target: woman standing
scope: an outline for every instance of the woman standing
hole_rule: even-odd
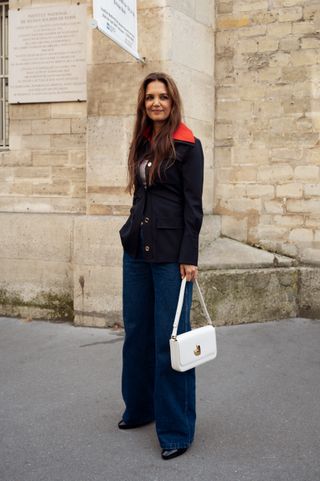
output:
[[[186,276],[187,284],[183,308],[179,324],[179,333],[190,330],[190,311],[192,299],[192,281],[197,277],[198,239],[202,221],[203,154],[200,141],[194,137],[193,132],[181,122],[181,100],[176,84],[169,76],[163,73],[151,73],[143,81],[139,91],[136,120],[128,161],[129,184],[128,191],[134,191],[133,202],[129,218],[119,232],[124,249],[123,268],[123,310],[125,333],[123,352],[122,392],[126,408],[118,425],[120,429],[137,428],[155,420],[157,434],[162,450],[162,458],[168,460],[183,454],[193,442],[195,426],[195,369],[178,373],[171,368],[169,342],[182,278]]]

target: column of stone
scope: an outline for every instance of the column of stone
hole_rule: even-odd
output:
[[[184,2],[173,1],[168,1],[168,13],[165,25],[167,38],[171,40],[171,46],[166,63],[166,69],[176,80],[180,89],[184,105],[185,120],[192,129],[197,137],[201,139],[204,150],[205,162],[205,168],[203,202],[205,215],[200,239],[201,247],[207,244],[220,234],[220,217],[212,215],[213,211],[213,189],[214,181],[213,158],[213,137],[215,98],[214,73],[214,30],[215,26],[214,5],[213,0]]]
[[[186,121],[203,143],[206,155],[205,212],[212,212],[213,197],[212,188],[213,178],[212,159],[213,89],[213,43],[212,26],[213,8],[212,1],[177,2],[172,0],[143,0],[138,2],[139,54],[147,59],[145,65],[140,64],[100,32],[94,29],[89,33],[88,96],[87,200],[86,205],[87,216],[79,217],[75,222],[74,281],[75,323],[103,326],[121,322],[121,311],[122,281],[121,274],[122,252],[118,231],[128,215],[132,199],[125,192],[128,149],[131,137],[137,99],[138,86],[143,78],[152,71],[165,71],[176,79],[185,104]],[[211,219],[206,225],[207,239],[212,233],[215,221]]]
[[[139,54],[147,59],[146,65],[139,63],[130,55],[97,30],[88,30],[88,120],[87,143],[87,174],[86,216],[78,217],[75,222],[74,243],[74,294],[75,322],[82,325],[111,326],[122,322],[121,313],[122,281],[122,249],[118,231],[128,215],[132,200],[125,190],[127,179],[127,161],[129,144],[131,139],[138,87],[142,79],[151,71],[161,69],[161,60],[164,56],[164,45],[165,41],[163,31],[166,8],[161,1],[138,1]],[[93,15],[91,6],[88,15]]]

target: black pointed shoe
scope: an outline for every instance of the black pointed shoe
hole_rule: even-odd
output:
[[[119,429],[124,430],[138,428],[146,425],[151,423],[153,421],[149,421],[141,423],[127,423],[123,420],[121,420],[118,424]]]
[[[187,451],[188,448],[177,448],[175,449],[163,449],[161,455],[163,460],[169,460],[177,457],[183,454]]]

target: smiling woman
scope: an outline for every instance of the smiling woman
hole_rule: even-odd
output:
[[[153,125],[155,133],[159,132],[164,121],[169,117],[171,110],[171,106],[172,102],[170,97],[168,93],[166,85],[162,82],[158,81],[154,81],[149,83],[147,87],[145,99],[145,106],[146,112],[149,118],[153,121]]]
[[[202,219],[203,154],[201,144],[188,127],[181,122],[181,100],[176,84],[169,76],[163,73],[152,73],[145,78],[139,90],[136,120],[128,161],[129,182],[128,191],[134,191],[133,202],[129,218],[120,231],[121,240],[124,248],[123,267],[123,312],[125,332],[123,351],[122,393],[126,408],[118,425],[120,429],[136,428],[155,420],[157,433],[162,451],[162,458],[168,460],[183,454],[193,442],[195,423],[195,373],[193,369],[182,373],[172,370],[170,358],[169,341],[180,289],[181,279],[185,277],[188,282],[179,327],[179,333],[189,331],[193,281],[197,276],[198,240]]]

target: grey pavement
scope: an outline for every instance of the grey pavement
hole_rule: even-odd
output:
[[[122,335],[111,330],[88,328],[37,321],[27,323],[16,319],[0,318],[0,481],[185,481],[198,479],[204,481],[320,481],[320,320],[295,319],[257,324],[223,327],[217,328],[218,358],[213,362],[197,369],[197,430],[194,444],[185,455],[170,461],[162,461],[153,425],[126,432],[118,430],[117,425],[123,409],[120,393],[120,386]]]

